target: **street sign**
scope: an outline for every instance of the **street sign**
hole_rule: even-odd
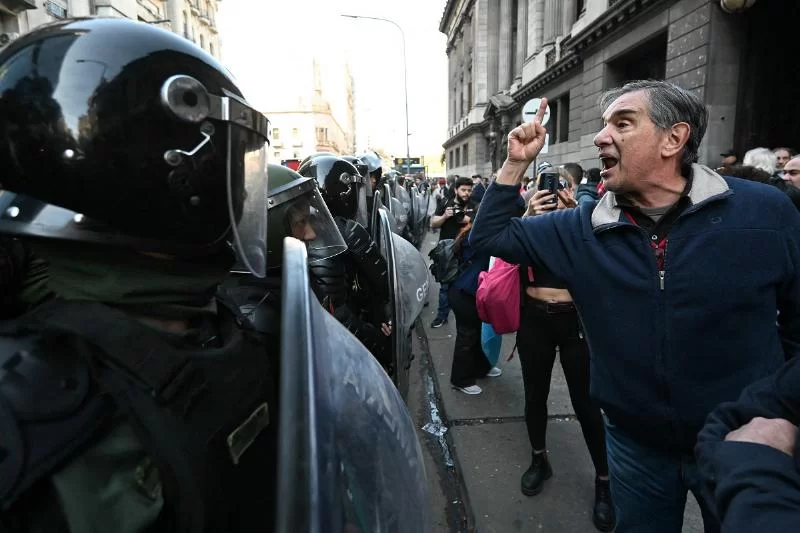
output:
[[[541,102],[541,98],[533,98],[524,104],[522,111],[522,116],[523,122],[529,122],[533,120],[539,108]],[[548,103],[542,121],[543,126],[548,123],[550,116],[550,108]]]

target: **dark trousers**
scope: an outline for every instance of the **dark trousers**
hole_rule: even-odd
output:
[[[450,287],[448,294],[449,302],[456,319],[456,335],[450,381],[453,385],[459,387],[465,387],[476,384],[476,379],[485,376],[491,369],[491,365],[483,352],[481,344],[481,330],[482,324],[477,312],[475,296],[467,293],[455,287]]]
[[[451,311],[451,307],[448,301],[448,296],[450,285],[450,283],[441,283],[439,293],[438,306],[436,318],[438,320],[447,320]]]
[[[589,396],[589,353],[587,345],[580,331],[577,313],[574,309],[566,312],[552,313],[538,307],[534,299],[525,297],[517,339],[517,343],[522,370],[525,395],[525,419],[530,441],[534,450],[546,450],[547,404],[551,381],[551,375],[558,347],[562,366],[568,386],[570,397],[597,474],[604,476],[608,474],[604,423],[600,408]]]

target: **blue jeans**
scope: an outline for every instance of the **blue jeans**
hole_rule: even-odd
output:
[[[681,533],[688,490],[692,492],[699,503],[706,533],[719,533],[720,526],[713,511],[714,507],[713,496],[704,485],[693,454],[671,453],[645,445],[636,441],[606,418],[606,439],[611,491],[617,516],[616,533]]]
[[[449,316],[450,312],[450,307],[448,299],[448,293],[451,283],[441,283],[439,293],[439,298],[438,309],[436,317],[437,320],[447,320]]]

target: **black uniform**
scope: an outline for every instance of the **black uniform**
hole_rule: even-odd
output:
[[[312,287],[323,305],[350,331],[355,335],[384,366],[388,366],[391,360],[390,346],[386,336],[380,330],[381,324],[390,321],[387,307],[390,300],[387,265],[378,248],[366,229],[355,221],[341,217],[334,217],[335,221],[348,247],[346,253],[310,265]],[[379,317],[378,321],[371,317]]]
[[[0,236],[37,240],[37,251],[49,266],[47,286],[58,296],[13,320],[0,322],[0,532],[61,533],[85,531],[206,533],[271,530],[274,521],[277,426],[277,340],[249,325],[236,308],[213,298],[217,287],[235,261],[229,243],[235,241],[242,260],[256,276],[265,273],[266,159],[269,126],[266,117],[248,105],[228,73],[212,56],[177,35],[152,26],[114,17],[64,20],[34,30],[0,50],[0,168],[4,168],[0,198]]]

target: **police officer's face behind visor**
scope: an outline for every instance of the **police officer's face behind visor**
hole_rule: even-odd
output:
[[[310,203],[307,199],[300,199],[295,202],[289,207],[287,216],[288,222],[292,237],[307,243],[316,239],[317,236],[312,224],[313,209]]]

